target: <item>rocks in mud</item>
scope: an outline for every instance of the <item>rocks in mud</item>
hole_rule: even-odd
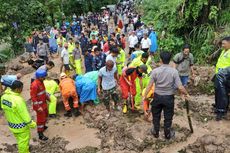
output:
[[[27,52],[23,53],[23,54],[19,56],[19,62],[24,63],[28,61],[31,57],[30,53]]]
[[[30,149],[31,153],[95,153],[99,150],[97,148],[93,147],[87,147],[78,149],[70,150],[66,150],[65,148],[66,146],[69,142],[60,137],[55,137],[49,140],[44,142],[40,141],[38,142],[41,142],[37,145],[34,145],[30,146]],[[16,153],[17,151],[17,149],[16,144],[11,145],[7,144],[2,144],[6,147],[5,148],[1,150],[4,150],[5,152]]]
[[[203,152],[208,153],[227,153],[230,149],[230,145],[229,147],[230,142],[230,138],[228,137],[223,138],[213,135],[204,135],[196,140],[193,144],[188,145],[183,151],[183,152],[190,153],[199,153]]]
[[[202,122],[206,122],[210,120],[213,120],[214,118],[214,116],[212,112],[212,107],[210,103],[206,102],[200,102],[199,98],[195,98],[197,99],[190,100],[189,103],[189,107],[191,112],[191,116],[193,117],[198,121]],[[177,105],[179,109],[185,109],[185,103],[183,102],[179,102],[181,103],[177,103],[179,104]]]
[[[91,128],[92,127],[97,128],[101,131],[98,134],[98,136],[101,140],[100,150],[104,153],[109,152],[125,152],[123,151],[130,152],[134,152],[138,153],[146,150],[150,150],[154,151],[162,149],[165,146],[170,145],[177,142],[185,141],[190,134],[188,129],[179,127],[179,125],[174,125],[177,135],[175,140],[169,141],[165,140],[162,136],[160,137],[164,139],[155,139],[148,130],[152,127],[151,123],[141,120],[142,114],[140,113],[130,113],[123,115],[118,111],[113,111],[109,119],[106,117],[107,111],[102,105],[98,105],[97,107],[90,111],[86,111],[83,117],[85,121],[87,126]],[[163,136],[163,131],[162,134]]]

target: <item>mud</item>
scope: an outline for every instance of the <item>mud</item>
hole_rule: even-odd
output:
[[[226,135],[225,137],[222,137],[214,135],[204,135],[196,140],[193,144],[188,145],[185,149],[181,150],[180,153],[229,153],[230,149],[230,135]]]
[[[87,147],[89,146],[80,149],[68,150],[66,150],[66,146],[69,142],[60,137],[55,137],[45,142],[44,142],[39,141],[38,144],[39,145],[31,145],[30,147],[31,153],[66,153],[96,153],[98,149],[94,147]],[[5,143],[5,144],[2,145],[6,148],[0,150],[1,151],[12,153],[17,153],[17,149],[16,144],[10,145]],[[38,140],[37,139],[33,139],[33,141],[37,142]]]
[[[192,99],[189,102],[189,108],[191,112],[190,113],[192,117],[196,120],[200,122],[207,122],[211,120],[215,119],[213,107],[212,107],[210,102],[207,101],[201,102],[201,99],[196,97]],[[180,101],[177,106],[179,110],[183,110],[187,109],[185,107],[185,102],[181,101]]]
[[[142,152],[146,150],[159,150],[166,146],[174,144],[179,142],[186,141],[190,135],[190,131],[186,128],[181,127],[177,124],[173,125],[175,131],[177,136],[174,140],[169,141],[164,139],[163,130],[161,133],[160,139],[156,139],[151,135],[150,130],[152,126],[151,123],[143,121],[143,113],[131,113],[124,115],[119,112],[113,111],[112,115],[108,118],[104,116],[108,113],[101,104],[92,110],[92,108],[84,114],[84,120],[86,121],[86,125],[91,128],[97,128],[101,131],[97,134],[101,141],[100,149],[104,152],[118,152],[124,150],[128,152]],[[89,107],[85,108],[89,110]]]

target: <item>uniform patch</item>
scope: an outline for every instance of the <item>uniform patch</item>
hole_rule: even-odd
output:
[[[2,104],[11,108],[12,108],[12,103],[8,101],[3,99]]]

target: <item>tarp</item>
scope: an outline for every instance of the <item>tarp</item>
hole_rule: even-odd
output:
[[[80,103],[83,103],[91,100],[95,101],[97,99],[96,88],[97,90],[96,83],[94,81],[89,78],[82,76],[77,76],[75,80],[75,84],[77,91],[78,94],[80,98]]]
[[[90,71],[92,72],[88,72],[83,75],[83,76],[92,80],[97,84],[98,82],[98,71]]]
[[[157,51],[158,47],[157,40],[157,36],[156,32],[152,31],[149,36],[149,38],[151,41],[150,52],[156,53],[155,52]]]

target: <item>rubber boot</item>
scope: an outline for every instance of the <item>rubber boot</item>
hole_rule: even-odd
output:
[[[38,132],[39,139],[43,141],[47,141],[48,139],[48,137],[44,136],[43,132]]]
[[[127,102],[125,100],[123,108],[123,113],[126,114],[127,112]]]
[[[78,117],[80,114],[81,116],[81,114],[78,108],[76,108],[75,107],[74,112],[75,117]]]
[[[164,131],[165,133],[165,139],[169,140],[170,139],[175,138],[175,131],[173,130],[168,130]]]
[[[63,115],[66,117],[72,117],[72,113],[70,109],[69,111],[68,111]]]
[[[44,126],[44,131],[48,129],[48,126]]]

